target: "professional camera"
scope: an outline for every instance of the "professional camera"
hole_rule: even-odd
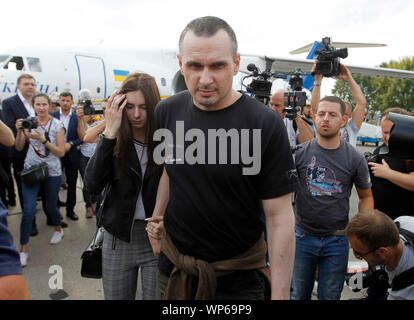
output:
[[[324,47],[322,50],[317,50],[316,53],[318,55],[316,68],[312,75],[316,74],[320,74],[326,77],[333,77],[338,75],[341,73],[339,63],[340,65],[340,58],[346,58],[348,55],[348,48],[339,49],[335,49],[331,44],[331,40],[328,36],[322,39],[322,43]]]
[[[91,100],[91,94],[89,90],[87,89],[82,89],[79,93],[79,106],[82,106],[83,108],[84,114],[86,115],[103,114],[103,110],[96,110]]]
[[[357,274],[355,273],[350,273],[346,275],[346,284],[351,287],[353,292],[358,292],[366,288],[371,288],[372,293],[368,298],[377,300],[386,299],[387,294],[389,286],[389,278],[384,266],[374,266],[376,267],[371,267],[366,271],[361,272]],[[359,282],[362,287],[356,287],[351,285],[349,281],[352,281],[354,276],[360,276],[363,280]]]
[[[287,107],[282,111],[286,112],[286,117],[291,120],[295,119],[297,115],[297,111],[298,111],[306,105],[306,98],[307,100],[306,92],[302,91],[303,81],[301,75],[306,75],[298,68],[296,71],[288,74],[291,76],[289,80],[290,90],[284,93],[284,105]]]
[[[30,116],[22,120],[21,125],[22,129],[36,129],[37,127],[37,117],[30,117]]]
[[[260,72],[256,65],[251,62],[247,67],[248,71],[252,72],[251,74],[243,78],[243,80],[249,77],[253,77],[252,82],[246,86],[247,91],[254,95],[254,97],[266,105],[268,105],[270,99],[272,84],[273,83],[267,79],[272,78],[270,77],[275,76],[269,71]]]

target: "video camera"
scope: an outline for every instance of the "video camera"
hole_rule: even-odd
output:
[[[380,163],[384,156],[392,158],[400,159],[405,160],[414,160],[414,131],[411,129],[414,128],[414,117],[412,116],[390,112],[388,116],[389,120],[395,123],[391,130],[388,145],[388,147],[384,145],[379,150],[378,154],[374,154],[367,152],[363,153],[365,157],[368,162],[373,162]]]
[[[249,77],[253,77],[252,82],[246,86],[247,91],[254,95],[254,97],[266,105],[269,103],[270,99],[272,84],[268,79],[275,75],[268,71],[260,72],[256,65],[252,63],[247,65],[247,70],[251,72],[251,74],[243,78],[243,80]]]
[[[321,50],[317,50],[315,54],[318,54],[316,68],[312,75],[316,74],[320,74],[326,77],[333,77],[338,75],[341,73],[340,68],[340,58],[346,58],[348,55],[348,48],[338,49],[334,48],[331,44],[331,40],[328,36],[322,39],[322,45],[325,47]]]
[[[86,115],[103,114],[103,110],[96,110],[92,103],[91,94],[90,90],[86,89],[82,89],[79,93],[79,101],[78,105],[83,107],[84,114]]]
[[[37,117],[32,117],[30,116],[22,120],[21,125],[22,129],[36,129],[37,127]]]
[[[290,90],[284,93],[284,105],[286,108],[282,111],[286,112],[286,117],[291,120],[295,119],[297,115],[297,111],[298,111],[306,105],[306,98],[307,100],[306,92],[302,91],[303,79],[300,75],[306,75],[299,68],[294,72],[288,74],[292,77],[289,79]]]

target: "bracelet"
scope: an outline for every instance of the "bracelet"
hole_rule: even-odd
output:
[[[45,140],[45,141],[41,143],[44,145],[49,141],[46,139]]]
[[[321,83],[316,83],[313,85],[317,87],[321,86]]]

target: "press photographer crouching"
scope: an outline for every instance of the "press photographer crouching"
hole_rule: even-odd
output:
[[[22,190],[24,203],[20,231],[20,258],[22,266],[26,266],[28,257],[27,248],[32,226],[32,221],[36,213],[36,202],[40,184],[44,182],[46,201],[46,208],[50,214],[55,231],[50,241],[50,244],[56,244],[60,242],[63,236],[63,231],[61,228],[60,213],[57,206],[58,194],[62,181],[62,172],[59,158],[64,156],[65,152],[65,131],[62,122],[50,116],[49,111],[50,100],[46,94],[38,93],[33,96],[32,101],[37,117],[33,118],[19,119],[16,122],[17,133],[15,146],[18,151],[22,150],[28,142],[30,144],[24,163],[24,169],[20,174],[22,181]]]
[[[372,188],[375,204],[375,208],[387,214],[392,220],[402,215],[414,215],[414,126],[414,117],[408,115],[407,110],[400,108],[389,108],[382,113],[381,122],[381,127],[384,140],[384,144],[375,149],[373,154],[365,153],[366,158],[370,167],[370,171],[372,183]]]
[[[388,294],[386,286],[382,295],[389,300],[414,300],[414,217],[406,216],[401,216],[394,221],[385,214],[378,210],[372,210],[361,212],[352,218],[346,229],[346,233],[356,258],[367,261],[370,267],[381,266],[384,273],[380,276],[384,279],[388,279],[388,284],[391,290]]]

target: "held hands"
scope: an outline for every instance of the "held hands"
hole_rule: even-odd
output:
[[[384,159],[382,159],[382,164],[380,164],[373,162],[369,162],[368,164],[371,168],[373,175],[376,177],[387,179],[388,179],[389,175],[392,175],[392,170]]]
[[[164,227],[163,226],[163,216],[158,216],[160,217],[154,217],[146,219],[147,223],[146,229],[153,251],[155,256],[158,257],[160,253],[161,249],[161,238]]]
[[[106,125],[104,133],[105,137],[111,139],[115,138],[120,127],[121,126],[123,109],[124,109],[127,103],[126,96],[125,94],[119,94],[118,92],[114,92],[108,100],[107,105],[105,112]]]

